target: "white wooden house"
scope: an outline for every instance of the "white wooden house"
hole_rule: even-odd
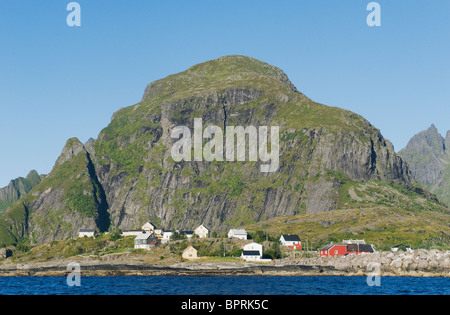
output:
[[[282,246],[287,247],[293,249],[302,249],[302,246],[300,238],[298,235],[290,235],[282,234],[280,237],[280,242]]]
[[[245,261],[259,261],[262,259],[263,253],[263,246],[260,244],[253,242],[243,246],[243,250],[241,255],[241,259]]]
[[[161,243],[165,243],[169,242],[174,231],[170,230],[164,230],[162,233]]]
[[[248,235],[245,229],[230,229],[230,230],[228,233],[228,238],[236,238],[244,240],[247,240],[248,236]]]
[[[202,224],[194,230],[194,234],[198,236],[200,238],[207,238],[209,234],[209,229],[208,229]]]

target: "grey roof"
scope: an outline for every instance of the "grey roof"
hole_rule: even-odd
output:
[[[135,240],[146,240],[151,237],[152,237],[152,233],[146,233],[142,232],[142,233],[136,236]]]

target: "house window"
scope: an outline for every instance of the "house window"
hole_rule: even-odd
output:
[[[338,254],[338,250],[335,250],[335,255]]]

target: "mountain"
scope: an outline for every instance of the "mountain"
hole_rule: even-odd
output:
[[[431,125],[427,130],[423,131],[412,137],[406,147],[398,153],[407,161],[411,168],[414,178],[425,187],[438,196],[445,204],[450,205],[450,131],[448,131],[445,138],[439,133],[435,125]]]
[[[142,100],[137,104],[119,110],[113,114],[110,124],[101,131],[97,139],[91,139],[84,144],[74,137],[67,142],[51,173],[29,193],[14,204],[0,220],[0,243],[7,244],[23,241],[42,242],[76,236],[79,229],[92,227],[105,232],[111,225],[124,229],[136,229],[148,220],[164,228],[193,229],[202,223],[212,230],[221,232],[227,229],[283,216],[317,213],[353,207],[398,207],[410,211],[433,210],[446,211],[433,195],[416,184],[405,160],[395,153],[392,144],[364,118],[350,111],[316,103],[297,90],[282,70],[253,58],[242,56],[226,56],[196,65],[183,72],[152,82],[146,87]],[[172,129],[182,126],[193,132],[195,141],[195,120],[202,118],[204,128],[211,125],[229,134],[228,126],[254,126],[261,131],[263,127],[279,126],[279,161],[275,171],[262,173],[263,162],[261,151],[256,161],[190,161],[174,159],[171,153],[177,139],[172,139]],[[206,139],[200,138],[199,144],[207,146]],[[216,142],[214,153],[218,150],[220,142]]]
[[[39,175],[36,170],[32,170],[26,177],[27,178],[20,177],[10,181],[9,185],[3,188],[0,188],[0,216],[6,211],[8,207],[25,195],[33,188],[40,183],[43,178],[45,178],[45,175]]]

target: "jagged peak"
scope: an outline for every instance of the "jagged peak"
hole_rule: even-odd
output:
[[[439,133],[437,128],[434,124],[430,124],[432,125],[427,129],[427,132],[438,133]]]
[[[56,165],[60,165],[66,162],[82,152],[86,152],[84,145],[81,142],[78,138],[75,137],[73,138],[68,139],[63,149],[61,154],[58,158],[56,162]]]

